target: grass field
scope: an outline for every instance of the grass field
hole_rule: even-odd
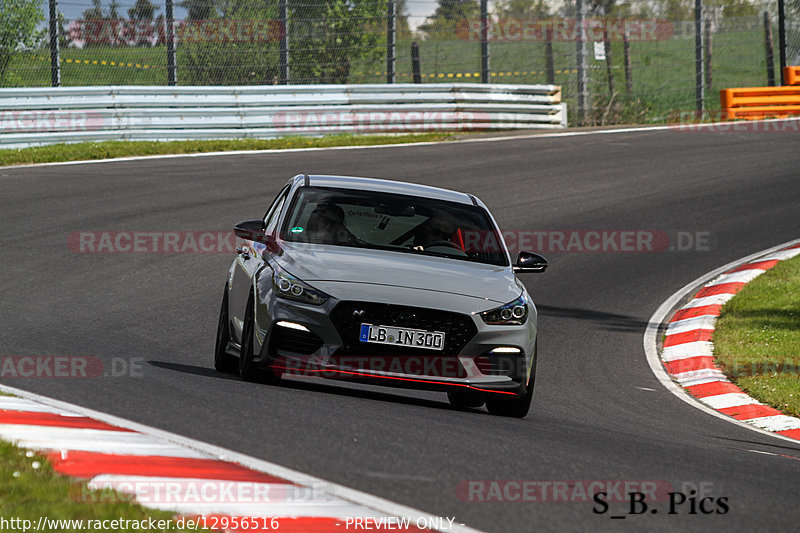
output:
[[[598,123],[643,122],[664,122],[672,120],[682,112],[695,110],[695,46],[693,34],[676,34],[666,41],[634,41],[630,42],[632,93],[626,93],[622,42],[613,42],[611,48],[615,95],[611,103],[605,62],[593,60],[592,43],[588,43],[591,93],[594,99]],[[166,47],[145,48],[101,46],[84,49],[65,48],[62,52],[62,84],[68,86],[93,85],[140,85],[167,84]],[[706,108],[712,111],[719,109],[719,89],[740,86],[760,86],[766,84],[764,34],[757,19],[727,20],[726,30],[713,35],[713,83],[706,90]],[[480,42],[459,39],[437,40],[420,41],[421,68],[424,82],[480,82]],[[492,42],[490,52],[493,83],[546,83],[544,41]],[[7,86],[48,86],[50,82],[49,54],[43,50],[18,54],[13,60]],[[574,42],[553,42],[555,83],[562,86],[564,97],[574,118],[576,85],[576,46]],[[355,61],[350,69],[349,83],[385,83],[385,59],[367,61]],[[397,82],[411,82],[410,39],[400,39],[397,44]],[[187,59],[179,46],[177,54],[179,84],[191,84],[191,73],[186,70]],[[209,56],[209,62],[224,65],[235,63],[235,51],[220,47],[218,54]],[[272,48],[262,55],[249,53],[247,57],[276,57]],[[246,83],[272,83],[272,79],[267,80],[249,79]],[[231,84],[245,83],[241,80],[231,80]],[[275,48],[276,43],[260,45]]]
[[[762,402],[791,415],[800,416],[800,256],[790,260],[781,262],[749,284],[724,306],[714,332],[714,357],[729,377],[752,396]]]
[[[35,528],[42,517],[52,520],[83,520],[84,526],[92,523],[88,520],[100,520],[119,519],[137,522],[120,522],[119,525],[129,527],[100,527],[77,527],[75,523],[43,524],[41,531],[140,531],[144,530],[153,531],[172,532],[184,530],[168,527],[153,529],[133,527],[144,523],[149,525],[149,519],[167,521],[173,518],[173,513],[146,509],[130,501],[129,497],[107,490],[88,490],[83,482],[62,476],[55,472],[48,461],[41,455],[21,449],[5,441],[0,441],[0,516],[7,521],[5,529],[22,530],[28,519],[28,530]]]
[[[0,150],[0,166],[69,161],[106,159],[122,157],[244,150],[290,149],[344,146],[359,146],[440,141],[446,140],[452,136],[446,133],[430,133],[426,134],[392,135],[334,135],[319,137],[302,137],[298,136],[264,140],[252,139],[230,140],[156,142],[144,141],[114,141],[91,143],[60,144],[14,150]]]

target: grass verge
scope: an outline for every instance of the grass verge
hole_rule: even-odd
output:
[[[714,352],[717,363],[734,382],[754,398],[789,415],[800,416],[800,257],[781,262],[746,286],[724,306],[714,331]]]
[[[36,528],[41,516],[51,521],[47,524],[41,523],[43,531],[79,531],[83,530],[142,531],[141,524],[153,524],[167,526],[148,530],[174,533],[178,530],[175,523],[167,523],[174,517],[173,513],[144,508],[132,502],[128,496],[108,490],[89,490],[84,482],[59,475],[42,455],[21,449],[8,442],[0,441],[0,516],[8,522],[7,527],[23,530],[23,525],[28,525],[28,529]],[[75,522],[51,522],[59,520],[83,520],[82,526]],[[100,526],[102,520],[111,527]],[[121,520],[114,525],[108,520]]]
[[[157,142],[145,141],[112,141],[92,143],[59,144],[12,150],[8,149],[0,150],[0,166],[86,160],[91,160],[138,156],[245,150],[288,149],[323,147],[358,146],[443,141],[452,138],[451,133],[427,133],[423,134],[395,135],[334,135],[319,137],[289,137],[262,140],[256,139]]]

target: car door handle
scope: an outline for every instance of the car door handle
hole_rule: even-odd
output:
[[[237,247],[236,250],[237,253],[242,256],[243,259],[246,260],[250,259],[250,255],[248,251],[246,249]]]

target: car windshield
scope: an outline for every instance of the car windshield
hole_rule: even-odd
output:
[[[316,187],[303,187],[295,197],[279,237],[288,241],[388,250],[406,253],[431,255],[508,267],[507,258],[491,219],[482,207],[440,200],[382,192]]]

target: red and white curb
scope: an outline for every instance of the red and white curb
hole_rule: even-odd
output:
[[[112,488],[146,507],[174,512],[178,516],[215,518],[205,522],[209,528],[224,524],[234,524],[233,517],[244,527],[216,527],[226,531],[274,531],[310,533],[343,532],[366,528],[372,531],[437,531],[471,532],[475,531],[453,520],[432,515],[244,455],[115,417],[9,387],[0,385],[0,390],[25,397],[0,396],[0,438],[45,454],[57,473],[88,480],[88,487],[94,489]],[[78,496],[91,504],[92,498],[87,492]]]
[[[676,383],[706,407],[726,416],[755,428],[800,441],[800,418],[786,416],[778,410],[763,404],[752,398],[731,382],[714,362],[712,337],[716,321],[723,306],[748,283],[776,265],[780,261],[800,255],[800,244],[793,242],[744,259],[735,265],[728,265],[719,271],[712,273],[710,281],[705,281],[703,286],[689,301],[674,313],[668,323],[659,363]],[[654,341],[652,325],[658,326],[663,320],[659,320],[657,311],[649,326],[645,337],[645,350],[649,349],[648,336]],[[647,356],[653,368],[650,351]]]

